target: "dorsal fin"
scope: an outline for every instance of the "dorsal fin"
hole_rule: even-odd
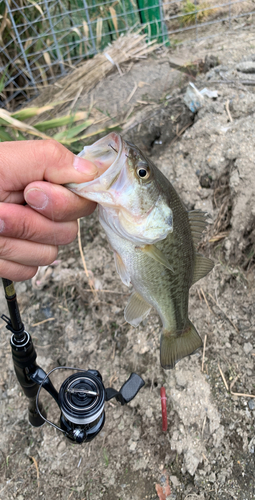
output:
[[[192,284],[196,283],[198,281],[209,273],[214,266],[214,264],[212,260],[196,252],[195,257],[195,264]]]
[[[206,219],[207,215],[205,212],[198,210],[193,210],[188,212],[188,215],[193,241],[195,248],[199,242],[201,238],[201,235],[205,228],[207,224],[207,223]]]

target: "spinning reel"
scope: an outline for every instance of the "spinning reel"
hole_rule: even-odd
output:
[[[34,427],[39,427],[46,422],[61,432],[74,443],[82,444],[95,438],[102,429],[105,421],[105,402],[114,398],[123,405],[131,401],[144,385],[143,379],[135,373],[131,374],[129,378],[117,392],[114,388],[105,388],[99,371],[91,369],[86,370],[72,367],[56,367],[47,374],[36,362],[37,356],[31,336],[25,329],[21,319],[13,282],[3,278],[3,283],[10,316],[0,316],[6,323],[6,327],[12,334],[10,341],[15,372],[24,393],[28,399],[29,421]],[[39,400],[40,392],[43,387],[48,392],[58,405],[60,412],[60,421],[59,426],[48,420],[44,408]],[[49,377],[55,370],[71,370],[76,372],[65,379],[58,392],[52,383]]]

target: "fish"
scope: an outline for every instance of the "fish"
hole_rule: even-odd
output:
[[[80,184],[70,183],[65,186],[81,197],[97,202],[99,206],[99,220],[104,229],[113,252],[117,271],[123,283],[128,286],[133,286],[134,290],[129,299],[124,311],[125,320],[136,328],[149,314],[151,307],[155,308],[161,319],[163,327],[160,344],[160,362],[164,369],[172,369],[179,360],[197,351],[202,345],[202,341],[195,327],[189,319],[188,314],[189,289],[193,284],[206,275],[213,267],[213,261],[197,252],[196,248],[206,225],[207,214],[199,210],[188,211],[171,183],[149,158],[142,153],[139,148],[125,140],[117,133],[113,132],[86,148],[78,155],[93,162],[98,167],[98,175],[94,180]]]

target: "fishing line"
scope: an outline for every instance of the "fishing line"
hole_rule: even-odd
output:
[[[118,151],[110,144],[107,145],[110,147],[118,154]]]

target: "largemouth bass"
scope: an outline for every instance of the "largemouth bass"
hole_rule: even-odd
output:
[[[78,195],[99,203],[99,220],[105,231],[114,253],[116,268],[124,284],[128,286],[133,285],[134,291],[129,300],[124,312],[125,320],[136,327],[148,314],[152,306],[156,309],[163,323],[163,329],[161,337],[160,356],[162,368],[173,368],[176,362],[195,351],[202,346],[202,341],[195,328],[188,318],[188,298],[191,285],[207,274],[213,268],[213,262],[195,251],[196,246],[206,225],[205,214],[197,210],[188,212],[172,185],[158,168],[135,146],[123,140],[119,134],[111,133],[91,146],[85,147],[79,156],[90,160],[98,166],[100,176],[92,181],[81,184],[69,184],[65,186]]]

